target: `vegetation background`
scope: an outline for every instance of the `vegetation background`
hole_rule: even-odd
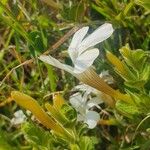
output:
[[[58,59],[60,59],[68,64],[71,64],[67,51],[72,36],[77,30],[83,26],[90,26],[90,32],[91,32],[103,23],[108,22],[112,24],[115,30],[112,38],[107,40],[99,45],[100,53],[100,57],[95,63],[98,72],[109,69],[112,74],[117,81],[116,86],[123,90],[123,80],[115,73],[106,60],[105,55],[105,51],[108,50],[120,57],[119,48],[128,43],[132,49],[142,49],[148,52],[150,43],[150,4],[149,0],[60,0],[55,1],[53,0],[1,0],[0,3],[0,150],[25,149],[45,149],[40,147],[34,147],[37,145],[47,147],[47,149],[52,149],[48,142],[53,138],[48,133],[48,131],[37,125],[35,126],[31,123],[30,128],[17,126],[18,127],[11,126],[10,119],[12,118],[15,111],[21,108],[9,99],[11,91],[18,90],[23,92],[35,98],[42,105],[49,99],[51,99],[51,93],[60,91],[64,96],[66,101],[71,94],[70,90],[79,82],[69,74],[45,64],[38,60],[36,57],[43,53],[48,53]],[[87,135],[95,137],[96,146],[95,149],[110,150],[120,149],[124,150],[133,149],[139,149],[146,150],[150,149],[150,135],[143,136],[145,128],[141,130],[141,135],[131,141],[131,138],[134,134],[135,127],[134,126],[134,121],[126,121],[122,125],[114,126],[100,126],[94,130],[86,132]],[[56,149],[62,149],[58,145]],[[28,121],[32,122],[29,116]],[[123,134],[125,138],[121,138]]]

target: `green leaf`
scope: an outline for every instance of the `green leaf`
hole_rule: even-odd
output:
[[[0,129],[0,150],[17,150],[17,146],[13,147],[15,146],[11,145],[11,142],[10,141],[12,140],[8,139],[13,137],[9,135],[10,134],[1,130],[3,129]]]
[[[3,14],[0,13],[0,17],[5,25],[9,25],[11,27],[25,39],[32,45],[33,44],[31,40],[30,41],[29,37],[22,24],[20,24],[20,23],[16,18],[12,12],[13,11],[10,11],[0,0],[0,8],[2,8],[5,13]]]
[[[54,71],[53,72],[53,67],[45,63],[46,67],[48,71],[48,75],[49,79],[51,92],[57,91],[56,90],[57,85],[56,82],[56,75]]]
[[[92,137],[84,136],[80,138],[80,140],[79,145],[81,150],[95,150],[94,145],[98,143],[98,141],[96,137]]]
[[[124,59],[128,66],[132,67],[135,71],[137,71],[141,72],[141,70],[142,70],[144,66],[148,56],[146,52],[140,49],[135,50],[131,50],[127,44],[126,46],[125,46],[120,49],[120,53],[121,53]]]
[[[71,5],[64,5],[64,8],[62,12],[61,13],[62,17],[65,19],[77,22],[81,22],[82,19],[83,21],[85,11],[85,7],[84,4],[85,6],[84,2],[78,2],[80,3],[75,3],[70,6]]]
[[[86,124],[80,123],[82,124],[77,124],[76,126],[76,130],[78,134],[79,138],[80,137],[86,132],[88,126],[86,125],[88,124]]]
[[[132,81],[132,80],[125,81],[124,83],[126,86],[140,90],[142,88],[143,88],[146,83],[146,81],[141,79],[141,80]]]
[[[150,78],[150,64],[147,63],[144,68],[142,73],[140,75],[141,80],[144,80],[146,83]]]
[[[51,114],[52,117],[65,127],[72,128],[74,125],[75,127],[76,118],[77,120],[77,114],[74,108],[73,108],[69,105],[66,103],[62,104],[60,108],[58,106],[54,106],[53,104],[53,106],[47,103],[46,105],[45,105],[47,109]]]
[[[104,11],[106,10],[92,3],[92,8],[94,9],[99,13],[105,17],[109,19],[111,19],[111,16],[106,12],[108,11]]]
[[[119,100],[118,100],[116,104],[116,109],[120,112],[125,116],[129,118],[133,119],[133,117],[139,115],[141,113],[136,105],[132,105]]]
[[[36,30],[34,31],[33,31],[29,33],[29,37],[33,44],[31,45],[29,42],[29,46],[28,46],[31,53],[35,58],[36,54],[41,54],[43,51],[44,53],[44,51],[47,47],[47,41],[46,34],[42,33],[42,30],[41,32]]]
[[[150,139],[147,140],[146,139],[144,143],[142,143],[141,148],[141,150],[148,150],[150,145]]]
[[[135,89],[141,90],[148,81],[150,76],[150,65],[148,61],[149,56],[148,52],[141,50],[142,49],[132,50],[130,48],[128,44],[120,49],[120,53],[121,53],[127,65],[126,70],[127,75],[129,75],[124,78],[125,80],[125,84],[130,87],[133,88],[137,88]]]
[[[6,5],[8,1],[9,0],[1,0],[1,3],[4,5]],[[0,8],[0,14],[4,13],[3,12],[3,8],[1,6]]]
[[[71,150],[80,150],[79,146],[76,144],[72,144],[70,147]]]
[[[53,139],[51,134],[49,133],[51,132],[46,131],[40,127],[37,126],[32,124],[33,123],[25,123],[24,125],[23,123],[22,130],[23,132],[26,140],[32,145],[35,147],[40,148],[42,147],[44,150],[44,148],[48,150],[49,149],[51,148],[52,144],[52,139]]]
[[[128,92],[138,107],[139,111],[144,114],[145,114],[149,113],[150,107],[150,96],[145,94],[142,94],[132,93],[128,91]]]
[[[135,1],[137,5],[139,5],[143,7],[147,10],[150,11],[150,1],[148,0],[137,0]]]
[[[47,16],[41,15],[40,16],[39,15],[37,19],[41,27],[48,27],[49,26],[49,22],[50,22]]]
[[[0,61],[2,61],[4,56],[4,50],[3,48],[0,52]]]
[[[77,118],[77,113],[75,109],[69,105],[67,104],[63,104],[60,111],[67,119],[69,121],[66,123],[65,124],[66,127],[69,127],[72,126],[70,127],[74,126]]]

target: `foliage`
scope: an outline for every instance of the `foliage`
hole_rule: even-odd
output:
[[[0,150],[14,150],[18,149],[35,150],[60,150],[64,149],[79,150],[92,150],[96,149],[117,150],[117,149],[124,150],[148,150],[150,143],[150,85],[150,54],[149,50],[150,38],[150,4],[149,0],[99,0],[92,1],[88,0],[71,0],[67,1],[41,0],[33,0],[29,1],[25,0],[1,0],[0,3]],[[89,86],[84,86],[70,74],[66,73],[62,70],[57,69],[48,64],[41,62],[38,58],[41,54],[50,55],[58,60],[68,65],[73,65],[66,51],[69,47],[70,39],[75,32],[84,26],[90,26],[89,35],[99,26],[106,22],[111,23],[114,29],[113,35],[108,39],[95,46],[100,50],[100,54],[94,63],[95,69],[89,68],[93,71],[86,72],[78,76],[74,75],[75,77]],[[89,129],[86,123],[85,118],[79,119],[79,114],[86,114],[90,111],[99,113],[100,119],[94,129]],[[21,108],[27,118],[23,123],[16,125],[12,124],[11,119],[14,118],[14,113]],[[77,93],[80,94],[79,107],[75,107],[69,103],[70,97]],[[107,70],[108,74],[103,76],[102,74],[103,70]],[[75,88],[79,83],[81,88]],[[107,81],[113,78],[112,82]],[[83,106],[87,108],[81,110]],[[30,110],[29,114],[26,110]]]

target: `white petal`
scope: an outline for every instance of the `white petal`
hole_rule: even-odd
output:
[[[79,90],[84,91],[88,90],[86,88],[87,85],[82,83],[78,85],[73,88],[75,90]]]
[[[114,82],[114,81],[113,77],[109,74],[108,70],[106,71],[102,71],[100,74],[100,76],[105,82],[109,84],[113,84]]]
[[[88,85],[81,83],[83,84],[80,84],[74,87],[75,90],[79,90],[84,92],[84,91],[88,94],[93,93],[97,94],[97,90]]]
[[[20,116],[20,118],[25,117],[26,117],[23,112],[22,110],[19,110],[15,112],[14,115],[14,116],[19,118]]]
[[[102,72],[101,70],[100,76],[101,78],[105,76],[109,76],[110,75],[108,70],[103,70]]]
[[[83,98],[81,94],[82,93],[77,92],[79,93],[76,93],[70,97],[69,101],[71,104],[79,113],[84,114],[86,110],[85,103],[83,100]]]
[[[100,120],[100,117],[98,113],[94,111],[89,111],[86,115],[85,121],[84,122],[89,125],[87,126],[91,129],[92,129],[96,126],[98,121]]]
[[[77,58],[74,65],[75,65],[74,69],[74,73],[76,73],[76,74],[84,72],[87,68],[91,66],[96,58],[97,58],[99,54],[99,50],[95,48],[96,49],[91,49],[86,51]]]
[[[73,62],[74,62],[77,56],[78,50],[79,43],[80,45],[82,41],[85,35],[86,35],[89,28],[90,27],[84,27],[82,28],[75,33],[70,44],[69,49],[68,47],[68,52]]]
[[[18,125],[24,123],[26,119],[26,117],[23,112],[22,110],[18,110],[20,111],[16,111],[14,114],[14,116],[11,120],[11,125]]]
[[[82,97],[81,93],[77,92],[79,93],[76,93],[70,96],[69,100],[71,104],[74,108],[77,108],[82,105]]]
[[[87,102],[87,109],[91,108],[95,106],[98,108],[100,108],[99,105],[100,104],[104,102],[98,97],[95,97],[93,98]]]
[[[45,55],[41,55],[39,58],[40,60],[55,67],[59,68],[68,72],[74,75],[73,70],[73,68],[71,66],[60,63],[59,61],[49,55],[50,56]]]
[[[111,24],[107,23],[104,24],[97,29],[91,34],[83,40],[79,47],[78,52],[79,50],[79,54],[80,54],[86,50],[87,49],[105,40],[111,36],[114,30]]]

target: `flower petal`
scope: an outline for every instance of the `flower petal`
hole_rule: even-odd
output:
[[[73,68],[71,66],[63,64],[56,59],[52,57],[49,55],[50,56],[42,55],[39,57],[40,60],[55,67],[59,68],[68,72],[74,75],[73,70]]]
[[[79,47],[78,52],[79,50],[79,54],[83,53],[84,51],[93,46],[105,40],[111,36],[114,30],[111,24],[107,23],[104,24],[97,29],[91,34],[83,40]]]
[[[91,49],[86,51],[77,58],[75,62],[74,73],[79,74],[77,73],[82,73],[83,72],[93,64],[94,60],[98,57],[99,53],[99,51],[96,47],[95,49]]]
[[[14,116],[11,120],[11,125],[18,125],[24,123],[26,119],[26,117],[23,112],[22,110],[19,110],[15,112],[14,115]]]
[[[75,90],[79,90],[85,92],[89,95],[91,93],[97,94],[97,90],[96,89],[91,87],[91,86],[81,83],[80,84],[74,87],[73,89]]]
[[[86,114],[85,121],[84,122],[89,125],[87,126],[91,129],[93,129],[97,124],[97,123],[100,119],[100,117],[98,113],[94,111],[90,111]]]
[[[75,94],[71,96],[69,100],[71,104],[76,110],[77,111],[82,114],[86,113],[85,112],[85,101],[84,103],[83,98],[81,94],[82,93],[77,92],[79,93],[75,93]]]
[[[110,75],[108,70],[105,71],[104,69],[100,74],[100,76],[105,82],[109,84],[113,84],[114,82],[114,80],[112,76]]]
[[[69,100],[71,104],[74,108],[77,108],[82,105],[82,98],[81,93],[77,92],[79,93],[76,93],[69,97],[71,98]]]
[[[77,55],[78,51],[78,47],[80,43],[81,44],[82,41],[85,36],[86,35],[89,28],[90,27],[84,27],[82,28],[75,33],[73,37],[70,45],[68,49],[68,52],[73,62],[74,62],[78,54]]]
[[[91,108],[95,106],[98,108],[100,108],[99,104],[103,103],[103,102],[99,97],[95,97],[91,99],[87,102],[87,109]]]

